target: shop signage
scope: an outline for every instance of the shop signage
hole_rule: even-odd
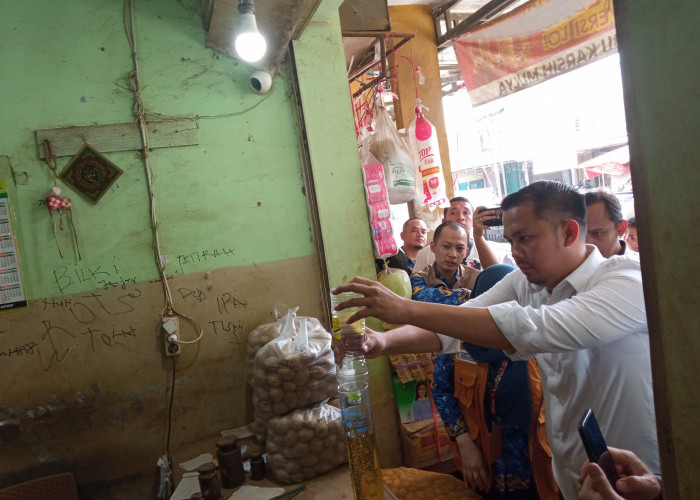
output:
[[[612,0],[569,0],[565,2],[554,0],[531,0],[507,14],[488,24],[455,40],[455,50],[465,84],[474,107],[529,87],[617,52],[617,47]]]

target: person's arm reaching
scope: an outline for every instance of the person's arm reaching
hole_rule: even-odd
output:
[[[435,352],[441,350],[441,343],[436,334],[428,330],[423,329],[410,325],[406,325],[381,333],[375,332],[366,327],[366,339],[363,345],[363,349],[367,358],[374,358],[384,355],[414,353]]]
[[[350,307],[363,307],[347,320],[353,322],[363,318],[374,317],[390,323],[414,325],[420,330],[429,333],[435,332],[486,347],[511,351],[513,347],[496,325],[487,309],[483,308],[461,307],[412,301],[398,296],[379,283],[365,278],[356,277],[349,283],[336,288],[333,293],[354,292],[364,296],[352,299],[337,305],[337,311]],[[387,347],[398,350],[380,350],[378,355],[411,352],[424,352],[439,351],[441,346],[437,337],[433,334],[440,345],[416,350],[404,350],[406,344],[399,339],[393,339]],[[375,336],[374,341],[383,341],[379,338],[398,331],[394,330],[380,336]],[[421,342],[429,341],[429,336],[421,336]]]
[[[334,293],[351,291],[364,296],[339,304],[338,310],[353,306],[363,308],[350,319],[353,321],[371,316],[390,322],[414,325],[455,339],[484,347],[503,350],[519,359],[526,359],[542,352],[567,352],[605,345],[647,328],[640,272],[633,268],[622,268],[601,274],[591,288],[554,304],[535,307],[518,305],[512,286],[518,278],[515,273],[511,273],[485,293],[459,307],[410,301],[397,296],[377,282],[358,277],[336,289]]]

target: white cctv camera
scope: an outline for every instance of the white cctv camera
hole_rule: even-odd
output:
[[[250,86],[253,91],[258,94],[262,94],[266,93],[270,90],[272,83],[272,77],[270,73],[266,71],[262,70],[255,70],[251,75],[249,80]]]

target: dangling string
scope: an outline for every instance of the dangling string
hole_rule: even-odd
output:
[[[52,172],[53,174],[53,179],[54,187],[58,186],[57,185],[57,165],[56,158],[54,154],[52,149],[51,142],[46,138],[43,143],[44,151],[44,156],[45,162]]]
[[[77,235],[77,231],[73,222],[72,213],[72,211],[69,207],[68,211],[68,215],[69,223],[71,227],[73,234],[77,252],[78,252],[79,260],[81,260],[81,254],[79,248],[78,238]]]
[[[418,84],[423,84],[425,79],[421,67],[414,63],[412,51],[412,45],[413,39],[408,41],[410,57],[400,56],[410,63],[413,69],[413,77],[415,94],[417,99],[419,99]],[[416,74],[420,75],[419,76],[419,81],[416,80]],[[415,36],[415,30],[414,33]]]
[[[50,142],[47,138],[43,143],[45,162],[52,172],[54,186],[51,190],[51,194],[47,197],[46,202],[47,206],[52,222],[53,231],[60,257],[63,258],[57,231],[55,218],[53,212],[57,210],[59,217],[59,230],[63,231],[63,210],[67,210],[67,217],[74,239],[78,255],[80,261],[82,259],[79,247],[77,232],[72,216],[71,202],[70,198],[60,197],[61,191],[57,186],[57,161]]]
[[[392,89],[396,89],[398,84],[398,66],[397,59],[394,55],[394,75],[392,79]]]
[[[56,187],[52,188],[52,193],[46,200],[47,207],[52,221],[53,231],[60,257],[63,258],[59,240],[56,227],[56,222],[53,215],[53,211],[56,210],[59,212],[59,216],[61,216],[61,230],[62,228],[62,219],[60,207],[60,202],[58,194],[60,194],[60,189]]]

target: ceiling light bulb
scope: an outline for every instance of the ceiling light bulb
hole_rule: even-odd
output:
[[[266,49],[266,40],[258,30],[252,1],[248,1],[242,0],[239,5],[240,20],[234,43],[235,49],[239,57],[245,61],[250,62],[255,62],[260,60],[265,55]]]

